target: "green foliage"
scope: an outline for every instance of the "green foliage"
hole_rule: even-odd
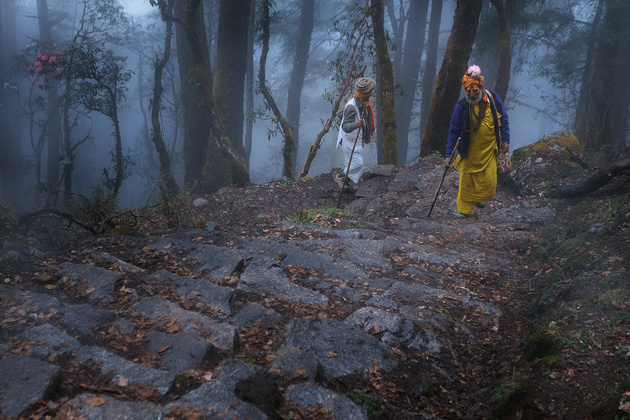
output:
[[[366,392],[365,390],[357,390],[346,393],[345,392],[345,396],[355,403],[359,405],[367,408],[370,418],[379,418],[383,416],[383,412],[382,410],[376,401],[374,401],[374,397]]]
[[[293,184],[296,182],[295,180],[288,177],[282,177],[280,181],[280,184],[283,186],[288,186]]]
[[[527,339],[524,344],[523,358],[528,361],[534,361],[558,354],[560,350],[560,344],[558,338],[557,331],[550,328],[545,328],[537,331]]]
[[[217,204],[224,206],[224,208],[220,214],[222,221],[222,223],[229,227],[233,226],[235,222],[235,215],[234,208],[235,202],[234,197],[232,193],[228,191],[225,191],[220,194],[218,199],[215,200]]]
[[[493,389],[493,393],[490,398],[490,402],[502,406],[507,405],[521,394],[525,392],[524,388],[526,383],[529,378],[519,372],[515,372],[514,376],[508,381],[503,383],[498,387]]]
[[[152,193],[152,200],[157,203],[152,207],[152,211],[164,215],[167,219],[167,224],[168,228],[177,227],[191,228],[193,224],[191,217],[192,209],[190,190],[184,187],[177,192],[171,191],[168,186],[168,181],[165,176],[161,176]]]

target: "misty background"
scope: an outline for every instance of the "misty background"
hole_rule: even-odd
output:
[[[46,205],[59,205],[63,200],[58,191],[88,196],[107,194],[115,183],[116,164],[125,170],[116,197],[119,208],[143,207],[160,199],[160,164],[152,138],[151,115],[155,62],[164,55],[166,25],[157,6],[146,0],[2,0],[0,10],[2,37],[1,64],[3,121],[0,201],[22,212]],[[592,30],[610,1],[500,1],[514,7],[511,29],[512,57],[508,92],[503,99],[509,113],[512,150],[529,144],[558,130],[572,131],[576,122],[576,112]],[[409,145],[399,166],[412,165],[419,160],[424,127],[419,114],[429,106],[422,84],[426,71],[435,79],[441,67],[458,1],[388,0],[383,3],[389,55],[393,63],[395,101],[409,94],[402,85],[415,89],[408,129],[396,129]],[[331,116],[332,99],[341,89],[334,66],[343,66],[352,44],[351,33],[368,2],[317,0],[313,4],[313,27],[310,39],[299,107],[298,146],[293,166],[293,178],[299,174],[307,158],[307,151]],[[257,86],[262,47],[260,28],[260,9],[256,7],[253,40],[253,109],[243,101],[243,132],[252,131],[247,167],[252,184],[283,179],[283,135]],[[266,65],[266,83],[280,111],[286,116],[291,77],[301,25],[301,13],[305,0],[279,0],[271,6],[269,49]],[[178,186],[196,193],[196,185],[186,183],[184,147],[186,134],[177,41],[172,37],[172,52],[162,75],[162,104],[159,115],[161,135],[171,160],[173,174]],[[68,57],[76,44],[81,44],[83,79],[75,79],[75,87],[82,83],[82,96],[58,116],[68,124],[60,127],[62,139],[67,130],[71,151],[61,142],[51,144],[51,108],[62,108],[60,98],[64,98],[64,69],[49,61],[51,56]],[[479,64],[486,79],[485,88],[492,88],[497,68],[497,1],[484,1],[474,46],[468,64]],[[216,69],[221,9],[219,0],[202,0],[198,14],[206,31],[206,44],[212,78],[217,76]],[[333,120],[307,174],[312,177],[343,165],[343,154],[335,147],[339,120]],[[90,67],[105,64],[107,56],[116,67],[116,104],[95,103],[98,87],[88,84]],[[440,6],[436,69],[427,68],[429,25],[433,8]],[[424,6],[421,28],[422,44],[407,46],[412,1]],[[380,80],[372,37],[368,36],[360,52],[364,75]],[[378,140],[363,148],[365,164],[379,163]],[[421,55],[418,67],[404,70],[405,53],[414,50]],[[72,154],[72,185],[64,190],[64,165]],[[616,142],[616,148],[627,145],[628,133],[626,115],[622,141]],[[45,55],[50,72],[46,81],[42,76],[46,69],[37,70]],[[55,154],[60,165],[57,176],[49,174]],[[378,127],[380,123],[378,94],[374,96]],[[114,111],[120,131],[117,137],[111,115]],[[49,34],[43,33],[42,19],[47,19]],[[182,23],[173,21],[173,32]],[[348,90],[341,105],[352,95]],[[117,17],[107,22],[107,13]],[[217,102],[218,114],[224,112]],[[103,105],[106,112],[96,110]]]

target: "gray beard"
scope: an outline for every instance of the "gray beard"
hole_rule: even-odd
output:
[[[471,97],[471,96],[466,95],[466,100],[469,105],[475,105],[479,103],[482,97],[482,91],[481,91],[476,95]]]

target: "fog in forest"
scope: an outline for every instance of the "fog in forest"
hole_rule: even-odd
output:
[[[2,161],[0,201],[22,212],[46,205],[61,205],[67,195],[109,194],[119,181],[117,199],[119,208],[142,207],[161,199],[160,159],[152,138],[152,110],[156,61],[164,57],[167,21],[161,18],[159,8],[141,0],[1,0],[2,47],[0,75],[3,79],[2,102]],[[515,2],[516,10],[511,10],[511,58],[509,84],[504,100],[510,119],[511,151],[559,130],[573,131],[589,52],[597,58],[597,46],[590,43],[597,28],[607,24],[606,2],[557,0],[542,2]],[[291,176],[297,177],[307,160],[307,153],[331,115],[334,98],[340,91],[355,38],[353,32],[368,1],[315,0],[312,4],[312,25],[299,102],[299,145]],[[385,27],[390,58],[393,64],[395,101],[402,101],[403,75],[410,75],[414,93],[409,126],[396,129],[409,141],[404,162],[398,161],[399,166],[416,164],[420,155],[422,136],[420,112],[431,104],[423,99],[424,72],[432,72],[435,87],[456,13],[456,0],[419,1],[422,24],[419,64],[410,70],[406,53],[415,49],[404,44],[411,35],[412,8],[409,0],[384,2]],[[244,22],[256,22],[251,60],[254,72],[237,81],[243,100],[242,137],[232,144],[237,151],[247,150],[248,118],[253,118],[247,167],[252,184],[282,179],[283,175],[283,132],[261,92],[258,80],[262,49],[260,0],[255,1],[255,20],[246,12]],[[198,135],[187,130],[186,112],[206,112],[209,103],[199,100],[186,109],[184,85],[204,83],[192,76],[181,78],[181,48],[186,42],[182,21],[174,20],[171,44],[172,50],[163,70],[159,128],[178,187],[197,193],[216,191],[223,184],[221,179],[189,184],[187,171],[203,173],[186,159],[186,144]],[[286,118],[292,72],[296,69],[296,44],[301,39],[302,13],[309,0],[279,0],[272,5],[265,82],[279,110]],[[243,14],[233,10],[221,14],[219,0],[204,0],[196,15],[205,32],[204,41],[215,95],[224,82],[225,72],[217,72],[217,57],[222,48],[247,54],[242,47],[222,46],[218,28],[230,25],[229,19],[243,19]],[[499,66],[497,41],[498,21],[495,2],[484,1],[472,53],[466,64],[479,64],[485,77],[485,88],[492,89]],[[335,146],[339,122],[336,118],[325,135],[307,174],[313,177],[343,165],[343,155]],[[368,29],[355,58],[364,75],[380,80],[373,39]],[[441,4],[435,69],[428,69],[430,19],[436,5]],[[618,149],[628,143],[628,102],[625,98],[622,135],[611,148]],[[363,149],[366,164],[379,164],[378,140]],[[253,110],[246,102],[249,77],[253,77]],[[222,101],[216,96],[216,110],[220,118],[227,114]],[[373,99],[379,126],[380,107],[378,93]],[[175,0],[175,10],[188,0]],[[348,88],[340,105],[353,93]],[[70,97],[73,101],[65,107],[62,98]],[[249,25],[240,23],[241,30],[246,34]],[[248,5],[251,1],[239,0],[237,4]],[[51,173],[51,161],[59,166]]]

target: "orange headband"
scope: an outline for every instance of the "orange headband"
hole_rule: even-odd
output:
[[[484,84],[484,76],[480,75],[473,77],[466,75],[464,75],[462,79],[462,84],[464,88],[464,89],[468,89],[469,86],[473,85],[477,85],[481,88]]]
[[[361,93],[356,90],[355,91],[355,96],[364,98],[366,97],[370,97],[372,95],[373,91],[371,91],[367,93]]]

